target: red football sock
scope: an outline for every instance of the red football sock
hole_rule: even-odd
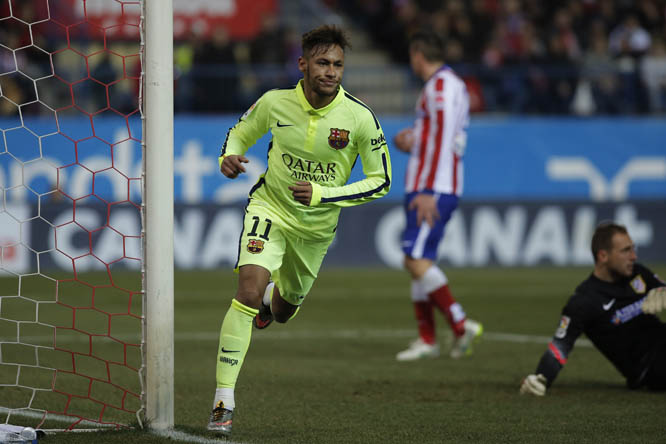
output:
[[[464,323],[466,316],[460,305],[453,297],[447,284],[429,293],[428,296],[434,305],[435,304],[445,316],[455,335],[459,337],[464,334]]]
[[[424,342],[428,344],[435,344],[435,328],[432,303],[429,301],[420,301],[418,302],[414,302],[415,313],[418,324],[419,335]]]

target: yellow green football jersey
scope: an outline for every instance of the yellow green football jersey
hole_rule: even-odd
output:
[[[324,108],[314,109],[305,98],[301,80],[294,88],[268,91],[251,107],[229,131],[221,152],[220,161],[227,155],[243,155],[261,137],[269,131],[273,133],[268,152],[268,168],[250,192],[250,205],[262,205],[285,229],[292,230],[303,238],[319,239],[333,236],[341,207],[357,205],[382,197],[389,191],[391,180],[391,165],[388,147],[379,122],[369,107],[340,88],[334,100]],[[306,206],[294,200],[288,187],[298,181],[306,181],[312,184],[313,194],[310,206]],[[347,184],[351,171],[359,156],[361,160],[365,179]]]

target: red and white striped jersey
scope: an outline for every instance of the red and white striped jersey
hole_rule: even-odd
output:
[[[417,101],[416,110],[417,117],[413,131],[414,140],[407,167],[405,182],[406,193],[429,190],[439,194],[452,194],[461,196],[463,188],[463,158],[466,142],[466,129],[469,119],[469,98],[465,84],[446,64],[434,74],[426,83]]]

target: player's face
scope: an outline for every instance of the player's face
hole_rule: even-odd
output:
[[[338,88],[341,82],[344,70],[344,52],[339,45],[330,45],[326,47],[315,47],[308,56],[299,58],[299,70],[304,74],[305,89],[312,91],[321,97],[333,97],[337,94]]]
[[[610,273],[617,277],[630,277],[633,273],[634,264],[637,259],[634,243],[628,235],[623,233],[615,233],[612,239],[613,246],[607,255],[607,261],[606,265]]]

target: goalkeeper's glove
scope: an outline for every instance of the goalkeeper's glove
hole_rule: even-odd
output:
[[[520,390],[520,394],[531,394],[537,396],[545,396],[547,387],[546,386],[547,380],[543,374],[530,374],[524,378],[521,384]]]
[[[641,306],[643,313],[654,314],[658,313],[666,308],[666,287],[653,288],[653,289],[649,291]]]

